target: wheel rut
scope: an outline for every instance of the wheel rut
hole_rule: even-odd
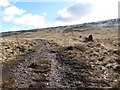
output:
[[[37,39],[39,40],[34,40],[35,44],[36,43],[38,47],[36,51],[32,53],[28,54],[25,55],[23,60],[20,62],[15,64],[14,67],[12,65],[8,67],[4,68],[3,72],[5,72],[3,73],[7,75],[3,77],[3,79],[7,78],[5,79],[11,78],[8,76],[13,76],[12,78],[16,79],[15,80],[15,82],[12,87],[19,88],[40,88],[38,87],[43,88],[53,88],[61,86],[59,82],[60,82],[61,75],[60,74],[58,69],[59,65],[56,59],[56,53],[51,53],[50,50],[52,45],[50,44],[53,44],[45,40]]]

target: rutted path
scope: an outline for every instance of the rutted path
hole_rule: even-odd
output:
[[[16,63],[16,64],[13,68],[12,65],[6,68],[6,73],[4,68],[3,70],[4,74],[6,74],[7,75],[3,77],[3,79],[7,78],[8,80],[9,76],[14,76],[15,82],[16,82],[13,87],[20,88],[27,88],[31,87],[36,88],[40,87],[47,88],[45,87],[49,88],[53,88],[61,86],[59,82],[60,82],[60,78],[61,76],[58,69],[59,65],[56,59],[56,53],[51,53],[50,50],[51,47],[52,49],[51,44],[53,44],[45,40],[41,40],[39,39],[34,41],[37,45],[38,46],[37,51],[29,54],[25,55],[23,60],[19,63]]]

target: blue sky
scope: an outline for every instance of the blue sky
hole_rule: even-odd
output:
[[[12,0],[12,2],[9,0],[0,0],[0,20],[3,22],[0,22],[0,32],[9,31],[25,30],[26,29],[40,28],[51,27],[65,25],[79,24],[89,22],[104,20],[109,19],[117,18],[118,16],[118,0],[98,0],[100,1],[94,0],[71,0],[67,1],[59,0],[58,1],[52,0],[36,0],[32,1],[26,0]]]
[[[25,10],[29,13],[31,13],[35,15],[35,14],[40,15],[49,13],[48,14],[50,15],[46,15],[46,20],[54,21],[52,20],[54,20],[54,16],[58,16],[57,15],[58,10],[63,8],[70,4],[71,4],[73,3],[63,2],[23,2],[25,3],[21,2],[18,2],[14,4],[15,6],[21,8]]]
[[[27,11],[24,13],[28,14],[27,13],[34,15],[43,16],[45,16],[45,20],[51,22],[53,22],[55,18],[56,15],[57,17],[57,13],[60,8],[64,8],[65,6],[71,4],[67,2],[66,3],[64,2],[17,2],[13,5],[18,8]],[[15,23],[12,23],[7,21],[3,21],[2,25],[6,27],[1,28],[4,30],[8,29],[15,26],[18,27],[20,26],[25,27],[27,26],[27,25],[23,25],[25,24],[21,25],[17,24],[15,25]],[[29,26],[28,24],[28,28],[29,30],[29,28],[33,28],[35,27]],[[9,12],[11,12],[10,10]],[[37,28],[36,26],[35,29],[36,28]],[[32,23],[32,20],[31,21]]]

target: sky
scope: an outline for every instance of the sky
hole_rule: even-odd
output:
[[[31,29],[42,28],[51,27],[68,25],[79,24],[83,23],[92,22],[110,19],[118,18],[118,4],[119,0],[0,0],[0,32],[12,31],[25,30]]]

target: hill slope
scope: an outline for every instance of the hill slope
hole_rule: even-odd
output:
[[[77,88],[84,87],[97,88],[120,87],[120,65],[119,54],[120,52],[118,48],[120,44],[119,45],[118,39],[119,41],[118,32],[118,27],[114,24],[112,24],[117,22],[116,18],[115,20],[105,21],[99,22],[99,26],[97,22],[90,24],[82,24],[79,26],[75,25],[71,26],[57,27],[51,28],[47,28],[39,30],[26,31],[22,32],[17,32],[17,34],[12,34],[2,35],[5,37],[1,37],[2,53],[3,60],[2,79],[3,82],[2,87],[3,89],[12,88],[68,88]],[[93,35],[93,41],[89,40],[89,35]]]

